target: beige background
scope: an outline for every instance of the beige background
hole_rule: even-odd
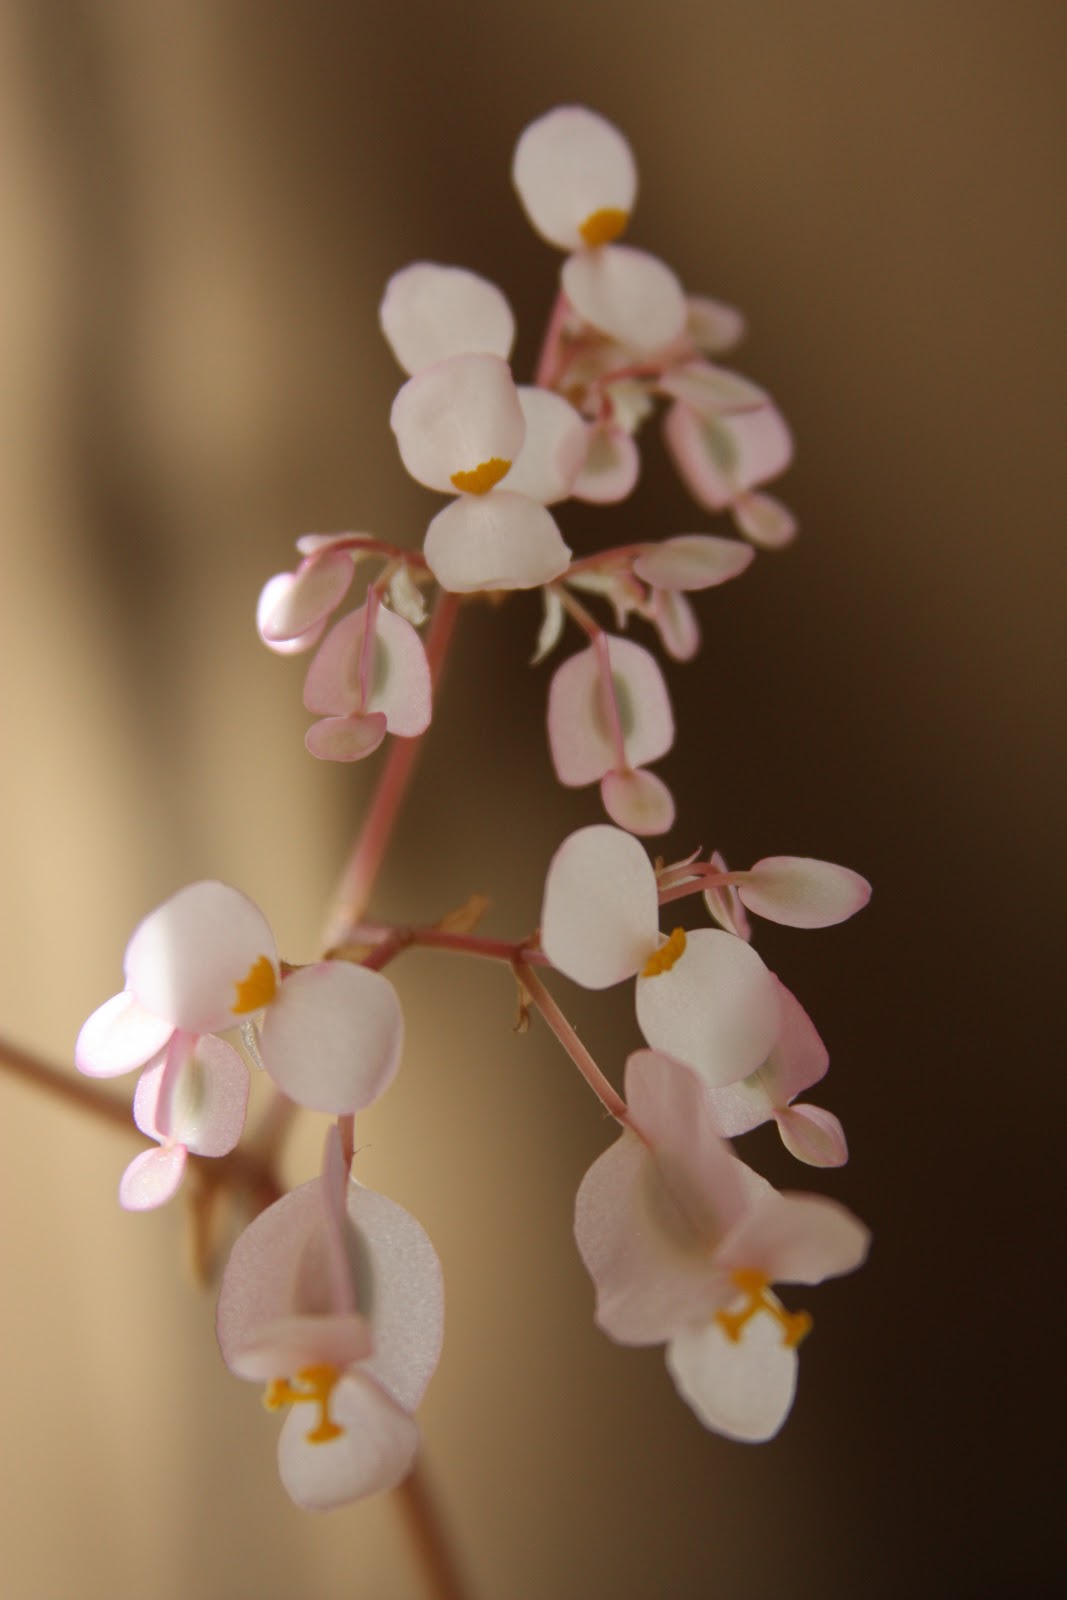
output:
[[[814,1180],[872,1221],[878,1243],[864,1275],[816,1291],[796,1413],[774,1445],[752,1451],[706,1435],[674,1396],[659,1353],[617,1350],[597,1335],[569,1232],[574,1187],[609,1136],[594,1102],[541,1030],[516,1040],[506,976],[420,955],[397,966],[411,1042],[396,1088],[361,1125],[361,1175],[415,1210],[439,1245],[450,1289],[447,1351],[423,1411],[429,1463],[482,1600],[1049,1596],[1064,1577],[1052,1404],[1064,1340],[1054,1301],[1061,1264],[1063,760],[1064,5],[678,0],[540,5],[3,0],[0,11],[0,531],[3,539],[0,1016],[4,1033],[64,1063],[81,1019],[119,984],[123,945],[136,918],[186,880],[218,874],[262,903],[291,959],[305,958],[371,774],[316,765],[302,751],[301,666],[269,657],[250,626],[254,596],[302,530],[359,526],[415,544],[431,502],[404,479],[386,425],[397,374],[375,324],[386,276],[416,256],[466,263],[503,283],[521,318],[518,370],[529,370],[556,263],[524,224],[506,181],[510,148],[524,122],[559,101],[586,100],[627,129],[644,179],[633,239],[671,260],[689,285],[743,304],[753,331],[738,364],[779,396],[800,442],[783,494],[800,512],[802,541],[702,603],[707,643],[698,663],[670,671],[681,737],[664,769],[680,799],[672,849],[719,846],[738,863],[784,850],[841,858],[874,879],[873,907],[853,926],[809,936],[766,929],[759,946],[816,1016],[835,1061],[824,1097],[849,1128],[852,1165]],[[420,1591],[388,1500],[317,1519],[291,1509],[274,1477],[274,1424],[217,1360],[209,1304],[183,1276],[181,1211],[127,1219],[113,1193],[135,1142],[0,1081],[0,1340],[5,1376],[0,1453],[0,1589],[6,1598],[399,1600]],[[541,727],[547,675],[525,669],[537,608],[521,599],[503,613],[471,611],[379,902],[383,916],[436,916],[481,888],[502,934],[533,925],[547,858],[564,832],[598,815],[594,797],[553,789]],[[612,540],[705,527],[649,442],[647,477]],[[573,1013],[615,1077],[635,1036],[620,998],[573,997]],[[576,549],[608,539],[606,514],[566,512]],[[310,1171],[320,1131],[312,1118],[293,1148],[293,1180]],[[778,1181],[799,1182],[767,1137],[747,1147]]]

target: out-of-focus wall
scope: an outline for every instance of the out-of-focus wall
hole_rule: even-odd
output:
[[[825,1097],[850,1131],[853,1164],[812,1180],[872,1221],[877,1245],[862,1276],[816,1290],[796,1412],[778,1442],[754,1451],[706,1435],[674,1395],[658,1352],[618,1350],[596,1335],[569,1231],[574,1188],[610,1131],[550,1040],[512,1035],[513,993],[503,975],[413,955],[395,969],[410,1023],[404,1073],[361,1127],[361,1175],[416,1211],[443,1254],[450,1294],[446,1354],[423,1411],[428,1458],[479,1595],[521,1600],[1048,1595],[1061,1568],[1051,1488],[1060,1453],[1047,1417],[1060,1341],[1052,1307],[1062,1091],[1054,954],[1063,875],[1063,636],[1064,102],[1067,14],[1060,4],[678,0],[527,7],[129,0],[10,0],[0,11],[0,657],[4,759],[0,795],[0,1031],[64,1063],[81,1019],[119,984],[122,947],[136,918],[186,880],[221,875],[265,906],[289,958],[305,959],[372,773],[320,767],[302,752],[301,666],[268,657],[251,628],[253,597],[301,531],[359,526],[416,544],[432,503],[399,468],[386,421],[398,375],[375,324],[386,276],[413,257],[462,262],[502,282],[520,315],[519,369],[531,365],[556,263],[525,225],[507,183],[511,145],[527,119],[567,99],[594,104],[632,137],[644,183],[633,239],[672,261],[689,286],[744,305],[753,330],[737,364],[776,393],[797,431],[799,462],[781,488],[803,523],[800,543],[700,603],[707,643],[697,663],[670,671],[680,743],[663,767],[680,800],[671,851],[718,846],[737,862],[786,851],[844,859],[873,878],[876,898],[856,924],[815,935],[762,931],[760,948],[814,1014],[834,1057]],[[182,1276],[182,1211],[122,1217],[114,1186],[136,1143],[0,1080],[0,1345],[6,1378],[0,1453],[0,1588],[7,1598],[391,1599],[418,1589],[388,1500],[319,1519],[292,1510],[275,1481],[274,1422],[220,1366],[208,1303]],[[502,934],[533,926],[546,860],[564,832],[598,815],[594,797],[553,788],[542,727],[547,670],[527,670],[538,611],[522,598],[504,614],[471,608],[381,896],[382,915],[435,917],[481,888]],[[632,508],[611,516],[615,541],[706,527],[652,448]],[[575,997],[572,1011],[616,1078],[635,1035],[620,1002]],[[576,549],[607,538],[608,514],[566,510]],[[759,1137],[754,1147],[777,1182],[807,1183]],[[317,1127],[294,1142],[293,1181],[313,1169]]]

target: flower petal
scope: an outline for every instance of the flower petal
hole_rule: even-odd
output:
[[[187,1154],[184,1145],[175,1144],[165,1147],[152,1148],[141,1153],[128,1165],[120,1182],[119,1195],[120,1203],[125,1210],[135,1211],[153,1209],[165,1204],[176,1194],[184,1175]]]
[[[792,512],[774,497],[765,494],[750,492],[738,496],[732,507],[734,519],[741,532],[757,546],[766,549],[780,549],[789,544],[797,534],[797,522]]]
[[[365,1108],[385,1090],[397,1070],[403,1045],[403,1019],[397,995],[390,981],[380,973],[340,961],[328,961],[300,969],[286,977],[264,1019],[261,1043],[262,1062],[272,1078],[292,1100],[310,1109],[342,1115]]]
[[[506,473],[522,448],[526,425],[509,367],[499,356],[464,352],[421,371],[400,389],[393,404],[390,420],[405,468],[419,483],[448,494],[468,488],[465,477],[483,474],[486,491]]]
[[[534,588],[553,581],[565,571],[572,554],[563,541],[555,521],[545,507],[524,496],[496,491],[481,497],[462,495],[433,519],[427,531],[423,550],[429,567],[442,587],[454,593]]]
[[[257,630],[263,643],[277,655],[296,655],[313,647],[324,632],[326,621],[325,616],[313,624],[302,634],[280,639],[269,637],[265,630],[277,610],[284,610],[295,581],[295,575],[291,573],[280,573],[269,579],[261,592],[257,605],[256,618]]]
[[[700,648],[701,638],[700,625],[694,610],[684,593],[665,589],[657,589],[652,592],[649,619],[657,631],[664,649],[674,660],[685,661],[692,660]]]
[[[658,929],[658,897],[655,872],[644,848],[627,833],[606,825],[595,825],[576,831],[561,844],[550,864],[546,880],[541,922],[541,945],[555,968],[588,989],[604,989],[638,972],[656,944]]]
[[[519,387],[518,394],[525,421],[525,440],[506,480],[507,492],[523,494],[545,505],[556,503],[570,494],[588,453],[591,429],[572,405],[560,395],[543,388]]]
[[[127,946],[125,962],[128,989],[142,1008],[190,1033],[209,1033],[231,1028],[256,1007],[253,991],[262,984],[265,1004],[276,974],[277,954],[273,933],[259,909],[242,892],[210,879],[184,887],[142,921]]]
[[[397,360],[410,376],[457,354],[472,352],[489,353],[508,360],[515,334],[514,319],[506,298],[493,283],[463,268],[418,261],[389,279],[380,309],[380,326]]]
[[[685,484],[698,503],[711,510],[721,510],[735,502],[740,495],[784,471],[792,457],[792,438],[782,416],[773,405],[728,416],[704,417],[681,400],[669,409],[664,422],[664,435],[670,453]]]
[[[292,1315],[264,1324],[251,1342],[243,1346],[233,1355],[231,1367],[235,1375],[250,1381],[267,1382],[274,1378],[295,1376],[302,1367],[325,1363],[341,1369],[367,1358],[372,1353],[374,1341],[369,1321],[358,1312],[339,1312],[334,1314]]]
[[[355,713],[384,713],[389,732],[405,737],[415,737],[429,726],[432,707],[431,677],[423,643],[413,625],[382,604],[375,606],[373,636],[367,649],[366,631],[368,607],[365,603],[331,628],[311,664],[305,681],[304,702],[308,710],[340,717]]]
[[[257,610],[257,623],[261,637],[269,646],[301,640],[312,633],[340,603],[350,587],[355,571],[353,560],[346,551],[327,551],[324,555],[303,561],[295,573],[278,575],[264,587]]]
[[[739,1223],[722,1246],[718,1256],[723,1267],[761,1271],[769,1281],[812,1284],[856,1270],[866,1258],[870,1242],[869,1229],[844,1207],[822,1195],[769,1192]]]
[[[365,1367],[405,1410],[413,1411],[421,1400],[439,1360],[443,1336],[444,1293],[440,1263],[432,1243],[419,1222],[395,1201],[353,1181],[348,1184],[347,1211],[364,1251],[358,1286],[361,1308],[372,1322],[376,1346]]]
[[[244,1128],[250,1086],[249,1070],[233,1046],[208,1034],[197,1039],[187,1054],[170,1091],[169,1136],[195,1154],[219,1158],[235,1147]],[[159,1093],[164,1084],[165,1060],[150,1067],[140,1078],[135,1092],[133,1109],[136,1126],[153,1137],[162,1137],[159,1116]]]
[[[778,1034],[779,1005],[774,977],[751,947],[726,932],[700,929],[688,933],[685,950],[669,969],[651,977],[638,976],[636,990],[637,1019],[648,1044],[695,1067],[713,1088],[747,1077],[767,1058]]]
[[[527,126],[516,145],[511,175],[524,209],[534,228],[549,242],[564,250],[577,250],[613,234],[595,230],[597,217],[611,216],[615,233],[622,231],[636,198],[638,173],[625,137],[605,119],[580,105],[556,108]]]
[[[646,547],[634,562],[634,571],[642,580],[656,588],[693,592],[721,584],[740,575],[751,565],[754,555],[752,549],[736,540],[707,535],[678,535]]]
[[[659,259],[629,246],[608,245],[596,250],[581,251],[564,261],[561,277],[564,292],[577,313],[593,327],[640,352],[650,352],[671,343],[683,329],[686,316],[685,298],[675,274]]]
[[[808,1165],[824,1168],[843,1166],[848,1160],[847,1141],[839,1119],[830,1111],[817,1106],[801,1103],[776,1112],[775,1117],[783,1143],[793,1156]]]
[[[307,1435],[316,1415],[314,1406],[293,1405],[283,1425],[278,1447],[279,1472],[284,1488],[296,1504],[309,1510],[328,1510],[396,1487],[409,1473],[418,1450],[419,1433],[416,1423],[369,1377],[360,1370],[343,1378],[331,1395],[330,1416],[342,1429],[340,1436],[326,1442],[309,1442]]]
[[[640,454],[636,441],[621,428],[605,425],[593,428],[584,464],[571,489],[572,497],[594,504],[616,503],[625,499],[636,485],[640,471]]]
[[[754,383],[738,374],[704,361],[683,362],[667,370],[658,381],[661,390],[675,399],[684,401],[701,415],[710,416],[752,409],[770,404],[768,395]]]
[[[675,820],[675,804],[668,786],[657,776],[643,768],[608,772],[601,781],[601,796],[607,815],[620,827],[640,836],[659,836],[669,831]]]
[[[737,886],[740,898],[750,911],[767,919],[795,928],[814,928],[834,925],[848,919],[867,904],[871,894],[871,884],[851,869],[821,860],[778,855],[758,861]]]
[[[696,348],[709,354],[724,354],[743,339],[746,329],[745,318],[739,310],[725,303],[704,296],[689,296],[687,300],[687,314],[686,331],[690,340]]]
[[[716,1321],[686,1329],[672,1340],[667,1349],[667,1367],[680,1394],[704,1425],[718,1433],[742,1442],[761,1442],[776,1435],[789,1412],[795,1392],[797,1369],[797,1351],[783,1343],[780,1325],[769,1315],[756,1315],[735,1342]]]
[[[579,786],[599,780],[608,772],[624,766],[643,767],[665,754],[673,744],[674,727],[669,698],[659,665],[648,651],[626,638],[606,636],[606,648],[623,742],[622,761],[616,748],[598,653],[593,645],[562,663],[551,680],[548,704],[548,732],[553,764],[561,784]]]
[[[310,754],[320,759],[349,762],[360,760],[372,754],[382,743],[388,731],[387,717],[380,712],[366,714],[356,713],[349,716],[326,717],[316,722],[306,731],[305,744]]]
[[[751,928],[747,914],[733,885],[717,885],[704,891],[704,900],[711,917],[725,930],[746,941],[751,938]],[[721,853],[715,851],[710,858],[710,865],[718,871],[724,873],[728,871],[727,865]]]
[[[103,1078],[122,1075],[144,1065],[164,1048],[174,1030],[172,1023],[144,1009],[128,991],[124,990],[111,998],[91,1014],[80,1030],[75,1047],[75,1063],[79,1071],[90,1076]]]

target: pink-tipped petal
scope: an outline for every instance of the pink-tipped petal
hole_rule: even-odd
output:
[[[428,528],[424,545],[425,558],[439,585],[453,593],[534,588],[553,581],[566,570],[571,555],[554,520],[545,507],[527,497],[498,490],[480,497],[463,495],[435,517]]]
[[[281,1481],[292,1500],[304,1509],[326,1511],[396,1487],[409,1473],[418,1450],[419,1432],[416,1423],[371,1379],[358,1370],[340,1382],[331,1397],[330,1416],[342,1429],[340,1436],[325,1443],[309,1442],[307,1435],[315,1420],[315,1406],[294,1405],[286,1419],[279,1439],[278,1458]]]
[[[593,645],[561,664],[553,677],[548,700],[548,735],[554,767],[561,783],[575,787],[596,781],[619,766],[598,652]],[[608,637],[607,649],[626,762],[631,767],[643,767],[667,753],[673,743],[674,723],[667,691],[658,663],[645,648],[621,637]]]
[[[574,498],[594,504],[618,503],[628,497],[637,483],[640,471],[640,454],[635,440],[621,428],[606,425],[596,427],[592,432],[584,464],[572,487],[571,493]]]
[[[527,126],[516,145],[511,176],[531,225],[550,243],[564,250],[578,250],[617,235],[624,228],[636,198],[637,173],[630,147],[618,129],[595,113],[581,106],[558,107]]]
[[[797,1193],[779,1194],[772,1191],[743,1218],[723,1244],[718,1259],[724,1269],[758,1270],[771,1282],[791,1282],[811,1285],[856,1270],[866,1258],[870,1242],[870,1230],[843,1206],[823,1196]]]
[[[851,869],[820,860],[779,855],[757,861],[738,886],[739,896],[750,911],[767,919],[796,928],[814,928],[835,925],[849,918],[865,906],[870,898],[871,885]]]
[[[656,588],[693,592],[716,586],[737,577],[749,567],[754,557],[752,549],[736,540],[697,534],[676,536],[646,547],[634,562],[634,571],[642,580]]]
[[[120,1182],[119,1197],[121,1206],[128,1211],[142,1211],[156,1208],[168,1202],[177,1192],[184,1176],[187,1154],[184,1146],[177,1144],[166,1147],[149,1149],[136,1156],[126,1169]]]
[[[788,1414],[794,1398],[798,1363],[796,1349],[783,1344],[781,1326],[770,1315],[760,1314],[751,1319],[735,1342],[715,1320],[688,1328],[671,1340],[667,1350],[667,1367],[679,1392],[701,1422],[711,1430],[741,1442],[761,1442],[775,1436]]]
[[[745,318],[739,310],[722,302],[703,296],[689,296],[687,302],[686,332],[694,347],[712,355],[725,353],[741,341],[746,331]]]
[[[792,542],[797,532],[796,518],[786,506],[770,495],[750,492],[737,497],[732,508],[733,516],[740,531],[755,545],[764,549],[780,549]]]
[[[398,362],[410,376],[460,353],[487,353],[508,360],[514,338],[515,322],[506,298],[493,283],[465,269],[419,261],[390,277],[380,309],[381,328]]]
[[[658,776],[644,769],[609,772],[601,781],[601,797],[607,814],[619,827],[639,836],[659,836],[669,831],[675,820],[675,804],[669,788]]]
[[[261,636],[268,645],[303,640],[319,626],[341,602],[350,587],[354,573],[352,557],[344,551],[327,551],[324,555],[303,562],[295,574],[278,575],[289,581],[279,584],[278,578],[271,579],[261,595],[256,617]]]
[[[171,1087],[168,1114],[168,1136],[199,1156],[222,1157],[236,1146],[243,1130],[250,1088],[249,1070],[236,1050],[227,1043],[208,1034],[191,1042]],[[167,1062],[158,1062],[142,1075],[134,1095],[134,1119],[140,1129],[154,1137],[161,1137],[159,1098]]]
[[[703,361],[685,362],[670,369],[662,375],[659,386],[666,395],[685,402],[701,415],[709,417],[752,409],[769,404],[767,393],[741,375]]]
[[[564,261],[561,277],[564,292],[577,313],[593,327],[639,352],[651,352],[671,343],[683,329],[686,315],[684,295],[676,276],[662,261],[638,249],[610,244],[596,250],[579,252]]]
[[[825,1076],[829,1065],[828,1051],[809,1015],[789,989],[776,978],[775,982],[779,1001],[779,1031],[774,1047],[758,1072],[775,1108],[782,1108]]]
[[[833,1113],[818,1106],[801,1103],[776,1112],[775,1117],[783,1143],[793,1156],[806,1164],[823,1168],[834,1168],[845,1164],[848,1159],[847,1141],[840,1121]]]
[[[219,1032],[234,1026],[270,999],[277,973],[277,953],[272,931],[257,906],[242,893],[218,881],[207,880],[184,887],[142,921],[127,946],[125,962],[128,989],[142,1008],[189,1033]]]
[[[774,977],[751,947],[723,931],[700,929],[687,934],[686,948],[670,968],[651,977],[638,976],[636,990],[637,1019],[646,1040],[653,1047],[692,1065],[712,1088],[742,1080],[764,1062],[778,1035],[779,1005]]]
[[[403,1019],[395,988],[381,973],[339,961],[330,961],[299,969],[285,979],[264,1020],[261,1041],[262,1062],[272,1078],[289,1098],[310,1109],[336,1114],[359,1111],[377,1099],[391,1081],[399,1063],[403,1041]]]
[[[381,711],[367,714],[355,713],[346,717],[330,717],[319,720],[308,729],[305,736],[305,745],[310,754],[322,760],[353,762],[369,756],[381,745],[388,731],[388,720]]]
[[[541,944],[555,968],[586,988],[603,989],[637,973],[657,943],[658,896],[654,869],[644,848],[629,834],[607,825],[595,825],[578,830],[564,841],[554,855],[547,874],[541,921]]]
[[[312,662],[305,681],[304,702],[308,710],[334,716],[345,716],[355,713],[384,714],[389,732],[404,737],[415,737],[428,727],[433,706],[430,672],[422,640],[412,624],[382,604],[375,608],[373,637],[367,649],[366,630],[368,608],[366,604],[339,621],[328,634]]]
[[[467,474],[485,484],[473,492],[484,493],[504,476],[522,449],[526,425],[508,364],[495,355],[467,353],[456,355],[415,375],[402,387],[395,398],[390,420],[404,465],[416,482],[449,495],[473,486],[464,481]]]
[[[562,396],[543,388],[519,387],[518,394],[525,421],[525,440],[506,480],[507,492],[523,494],[545,505],[554,504],[570,495],[588,453],[591,434],[590,426]]]
[[[783,418],[773,405],[729,416],[704,417],[681,400],[669,408],[664,425],[664,437],[676,466],[693,497],[709,510],[721,510],[734,503],[740,495],[784,471],[792,457],[792,439]]]
[[[174,1030],[173,1023],[143,1008],[127,990],[111,998],[91,1014],[80,1030],[75,1047],[75,1064],[81,1073],[98,1078],[118,1076],[142,1067],[165,1047]]]

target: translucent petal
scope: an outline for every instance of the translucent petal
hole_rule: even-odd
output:
[[[343,1430],[339,1437],[324,1443],[309,1443],[307,1435],[316,1415],[315,1406],[295,1405],[290,1408],[279,1439],[278,1454],[280,1480],[295,1504],[309,1510],[329,1510],[396,1487],[411,1471],[420,1440],[416,1423],[359,1368],[338,1384],[331,1397],[330,1416]]]
[[[616,503],[626,498],[636,485],[640,471],[640,453],[635,440],[623,429],[610,426],[596,427],[592,433],[584,464],[572,487],[572,497],[595,504]]]
[[[388,587],[389,604],[393,610],[414,627],[419,627],[426,621],[427,609],[423,592],[413,578],[410,566],[405,563],[397,568],[390,579]]]
[[[144,919],[135,931],[126,951],[126,973],[129,990],[144,1009],[191,1033],[209,1033],[235,1026],[249,1009],[237,991],[265,961],[276,977],[277,955],[274,938],[264,916],[249,898],[227,885],[211,880],[186,886]],[[264,967],[264,981],[270,984]]]
[[[771,404],[756,410],[715,418],[703,417],[687,404],[677,401],[668,411],[664,425],[664,437],[678,471],[695,499],[710,510],[725,509],[746,491],[780,474],[792,459],[792,438],[782,416]]]
[[[257,604],[256,621],[260,639],[274,652],[281,655],[294,655],[311,648],[317,643],[325,628],[325,616],[311,626],[305,633],[288,638],[276,639],[269,637],[265,630],[275,611],[286,606],[295,581],[295,574],[283,573],[270,578],[262,591]]]
[[[816,1029],[802,1006],[785,986],[775,979],[779,1003],[779,1033],[774,1045],[766,1060],[754,1073],[731,1085],[707,1090],[717,1126],[723,1136],[733,1138],[766,1122],[800,1093],[822,1078],[828,1067],[828,1053]]]
[[[192,1153],[219,1158],[235,1147],[244,1128],[250,1086],[249,1070],[234,1047],[208,1034],[192,1043],[171,1090],[168,1119],[170,1139],[185,1145]],[[134,1097],[134,1118],[139,1128],[154,1137],[162,1137],[158,1115],[160,1090],[163,1085],[165,1062],[158,1062],[141,1076]]]
[[[840,1121],[833,1113],[820,1107],[802,1103],[777,1112],[775,1117],[783,1143],[793,1156],[806,1164],[822,1168],[831,1168],[844,1165],[848,1158],[847,1142]]]
[[[564,250],[578,250],[595,241],[581,228],[600,213],[617,214],[619,232],[632,210],[637,190],[637,175],[632,153],[623,135],[602,117],[579,105],[555,109],[527,126],[516,145],[511,176],[526,214],[537,231],[549,242]]]
[[[119,1195],[120,1204],[125,1210],[136,1211],[154,1209],[168,1202],[178,1191],[185,1171],[187,1156],[184,1146],[176,1144],[164,1148],[158,1147],[142,1152],[127,1167],[120,1182]]]
[[[366,1107],[384,1091],[397,1070],[403,1045],[403,1019],[396,992],[384,974],[334,960],[303,968],[287,976],[265,1017],[261,1037],[261,1053],[265,1068],[284,1093],[303,1107],[336,1114],[349,1113]]]
[[[658,942],[658,896],[654,869],[644,848],[631,835],[606,825],[593,825],[571,834],[554,854],[547,873],[541,921],[541,945],[555,968],[588,989],[604,989],[638,972]]]
[[[543,504],[553,504],[570,494],[588,452],[591,429],[576,410],[560,395],[542,388],[520,387],[518,393],[525,421],[525,441],[506,479],[507,492],[524,494]]]
[[[413,478],[430,488],[452,494],[466,487],[456,475],[475,474],[481,468],[497,473],[494,483],[505,474],[521,450],[525,433],[523,414],[508,365],[496,355],[458,354],[419,373],[401,388],[394,401],[390,420],[404,465]]]
[[[381,328],[399,363],[410,376],[457,354],[472,352],[493,354],[505,360],[510,356],[515,330],[514,319],[506,298],[493,283],[463,268],[420,262],[406,267],[389,279],[380,309]]]
[[[696,348],[710,354],[724,354],[743,339],[746,329],[745,318],[739,310],[722,302],[707,297],[691,296],[687,298],[687,312],[686,333]]]
[[[640,352],[652,352],[674,340],[685,325],[686,309],[682,289],[675,275],[663,262],[644,252],[626,246],[606,245],[602,249],[577,253],[564,261],[561,277],[564,292],[577,313],[591,326]]]
[[[540,504],[524,496],[495,491],[482,497],[461,496],[432,520],[426,535],[423,554],[440,586],[454,593],[532,588],[551,582],[566,570],[571,556],[550,513]]]
[[[732,508],[734,519],[741,532],[757,546],[767,549],[778,549],[790,544],[797,532],[797,522],[792,512],[772,496],[750,492],[737,497]]]
[[[292,642],[310,634],[338,606],[350,587],[354,573],[354,563],[346,551],[327,551],[324,555],[302,562],[295,574],[282,574],[270,581],[261,594],[257,617],[260,634],[265,643]]]
[[[758,1314],[745,1327],[736,1342],[714,1321],[688,1328],[673,1339],[667,1349],[667,1367],[680,1394],[706,1428],[742,1442],[760,1442],[775,1436],[792,1407],[797,1375],[797,1349],[784,1345],[780,1326],[770,1315]]]
[[[553,762],[559,781],[570,787],[595,782],[621,765],[615,746],[597,650],[592,646],[562,663],[551,680],[548,704],[548,735]],[[654,657],[641,646],[620,637],[607,638],[608,657],[621,726],[626,765],[640,768],[661,757],[670,749],[674,735],[673,717],[662,673]]]
[[[669,831],[675,820],[675,804],[669,788],[658,776],[644,769],[608,772],[601,781],[601,797],[607,814],[619,827],[639,836],[659,836]]]
[[[359,712],[384,714],[389,731],[403,737],[415,737],[428,727],[432,709],[431,677],[423,643],[412,624],[383,605],[376,607],[372,648],[365,652],[367,609],[366,603],[332,627],[309,667],[304,690],[304,703],[308,710],[339,717]]]
[[[534,655],[531,659],[531,665],[537,665],[552,652],[561,639],[565,621],[565,612],[560,596],[556,590],[547,587],[542,590],[543,608],[543,619],[539,631]]]
[[[714,416],[766,406],[770,403],[766,392],[739,374],[703,361],[679,363],[662,374],[658,385],[663,392],[686,403],[701,415]]]
[[[126,990],[111,998],[91,1014],[80,1030],[75,1047],[75,1062],[78,1070],[87,1075],[101,1078],[121,1075],[141,1067],[165,1047],[173,1031],[172,1023],[144,1009]]]
[[[264,1325],[254,1340],[234,1355],[231,1368],[237,1376],[254,1382],[266,1382],[279,1377],[294,1377],[301,1368],[322,1363],[342,1369],[367,1358],[373,1350],[373,1337],[368,1319],[356,1312],[340,1312],[335,1314],[287,1316]]]
[[[774,977],[751,947],[726,932],[700,929],[688,933],[686,948],[670,969],[652,977],[638,976],[636,993],[637,1019],[648,1044],[695,1067],[711,1087],[718,1087],[746,1077],[767,1058],[778,1034],[779,1005]]]
[[[373,753],[382,743],[388,731],[387,719],[381,712],[365,714],[355,713],[346,717],[330,717],[319,720],[306,731],[305,744],[309,752],[318,759],[351,762],[363,759]]]
[[[814,928],[834,925],[847,919],[864,907],[870,898],[871,886],[863,877],[848,868],[816,859],[780,856],[763,859],[756,863],[737,887],[740,898],[750,911],[767,919],[795,928]]]
[[[780,1194],[772,1191],[744,1217],[720,1248],[719,1259],[724,1268],[758,1270],[770,1281],[812,1284],[855,1270],[866,1258],[870,1241],[870,1231],[846,1208],[824,1196],[798,1193]]]
[[[634,562],[634,571],[642,580],[657,588],[692,592],[718,585],[738,576],[748,568],[754,558],[752,549],[736,540],[707,535],[694,534],[676,536],[646,547]]]

